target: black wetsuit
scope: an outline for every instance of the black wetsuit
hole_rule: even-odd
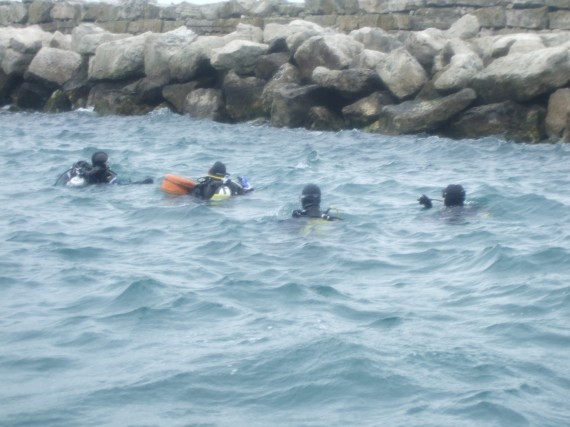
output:
[[[107,184],[113,182],[117,177],[116,173],[111,170],[105,166],[101,166],[97,165],[92,167],[86,171],[84,175],[88,184]]]
[[[332,221],[339,218],[328,214],[329,210],[328,208],[325,212],[321,211],[320,206],[314,205],[316,206],[309,206],[305,209],[297,209],[292,212],[292,218],[312,218],[323,219],[328,221]]]
[[[199,179],[197,184],[192,190],[190,194],[201,199],[206,200],[211,199],[214,194],[218,191],[220,187],[225,186],[229,188],[231,192],[232,196],[237,195],[242,195],[247,192],[241,185],[232,181],[228,179],[215,178],[208,176]]]
[[[85,185],[96,184],[107,184],[116,182],[117,174],[105,166],[96,166],[94,167],[85,161],[77,161],[72,167],[62,174],[60,176],[56,181],[55,185],[65,185],[71,181],[75,177],[82,177],[85,181]]]

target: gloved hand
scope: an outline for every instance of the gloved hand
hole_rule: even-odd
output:
[[[245,177],[238,176],[237,179],[238,181],[245,191],[249,191],[253,190],[253,188],[249,182],[249,180]]]
[[[431,199],[424,194],[422,194],[421,197],[420,197],[417,199],[419,203],[427,208],[431,208],[432,207],[432,203]]]

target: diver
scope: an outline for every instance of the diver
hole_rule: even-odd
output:
[[[331,208],[329,208],[323,212],[320,207],[321,199],[321,190],[316,184],[307,184],[303,189],[300,197],[302,209],[297,209],[292,212],[292,218],[315,218],[330,221],[336,220],[341,218],[329,214]]]
[[[62,174],[56,181],[55,185],[81,186],[97,184],[117,184],[121,185],[132,184],[149,184],[153,183],[152,178],[148,178],[141,181],[131,182],[130,179],[125,181],[119,181],[116,173],[110,169],[108,162],[109,160],[108,154],[102,151],[96,151],[91,158],[91,164],[82,160],[74,163],[72,167]]]
[[[237,178],[238,182],[235,182],[228,178],[230,174],[227,174],[225,164],[217,160],[209,170],[207,176],[198,179],[198,184],[191,190],[190,194],[203,200],[210,200],[216,193],[228,191],[232,196],[245,194],[254,190],[247,178],[239,176]]]
[[[108,164],[109,157],[106,153],[102,151],[98,151],[92,155],[91,160],[92,165],[85,173],[87,184],[110,184],[114,183],[117,179],[117,174],[111,170]]]
[[[423,194],[416,200],[427,209],[431,208],[433,206],[432,201],[434,200],[439,201],[443,201],[445,207],[460,207],[464,206],[466,196],[466,192],[462,186],[458,184],[449,184],[442,192],[443,200],[437,199],[431,199],[424,194]]]

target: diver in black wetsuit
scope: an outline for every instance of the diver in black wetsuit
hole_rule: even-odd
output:
[[[104,152],[100,151],[93,154],[91,159],[92,163],[91,167],[84,172],[84,175],[88,184],[109,184],[115,182],[117,178],[117,174],[110,169],[107,163],[108,161],[108,155]]]
[[[464,206],[465,199],[466,193],[464,189],[461,185],[457,184],[450,184],[442,191],[443,201],[445,207],[451,207]],[[431,199],[424,194],[416,200],[427,209],[432,208],[432,200],[442,201],[438,199]]]
[[[302,209],[293,210],[292,215],[293,218],[317,218],[332,221],[339,218],[329,214],[330,208],[323,212],[320,207],[321,199],[321,190],[316,184],[307,184],[303,189],[300,197],[302,206]]]
[[[208,200],[223,186],[227,187],[230,191],[232,196],[238,195],[242,195],[254,190],[254,189],[249,183],[247,179],[239,176],[237,178],[239,182],[234,182],[228,178],[229,174],[226,173],[226,168],[225,164],[217,160],[209,170],[207,176],[198,179],[198,183],[189,194],[204,200]]]
[[[82,160],[74,163],[72,167],[62,174],[56,181],[55,185],[61,185],[82,186],[96,184],[116,184],[120,185],[137,184],[153,184],[153,178],[147,178],[141,181],[132,182],[130,179],[119,181],[116,173],[109,168],[108,161],[109,157],[104,151],[98,151],[93,154],[91,159],[92,164]]]
[[[110,184],[117,183],[117,174],[110,169],[107,163],[108,161],[108,155],[104,152],[100,151],[92,154],[92,165],[83,160],[78,161],[72,165],[72,167],[58,177],[54,185],[61,185],[82,186],[94,184]]]

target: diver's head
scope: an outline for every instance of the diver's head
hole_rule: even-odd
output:
[[[320,206],[321,198],[321,193],[320,189],[317,185],[313,184],[309,184],[304,187],[302,191],[301,197],[302,209],[306,209],[312,206]]]
[[[459,206],[463,206],[465,199],[465,192],[464,188],[460,185],[456,184],[451,184],[446,187],[442,192],[443,200],[444,198],[444,204],[446,207]]]
[[[91,160],[93,166],[100,166],[104,167],[108,166],[106,164],[108,160],[108,156],[105,152],[99,151],[100,152],[95,152],[92,156]]]
[[[227,175],[226,172],[226,168],[225,164],[219,161],[216,161],[213,165],[208,171],[208,175],[214,178],[223,178]]]

